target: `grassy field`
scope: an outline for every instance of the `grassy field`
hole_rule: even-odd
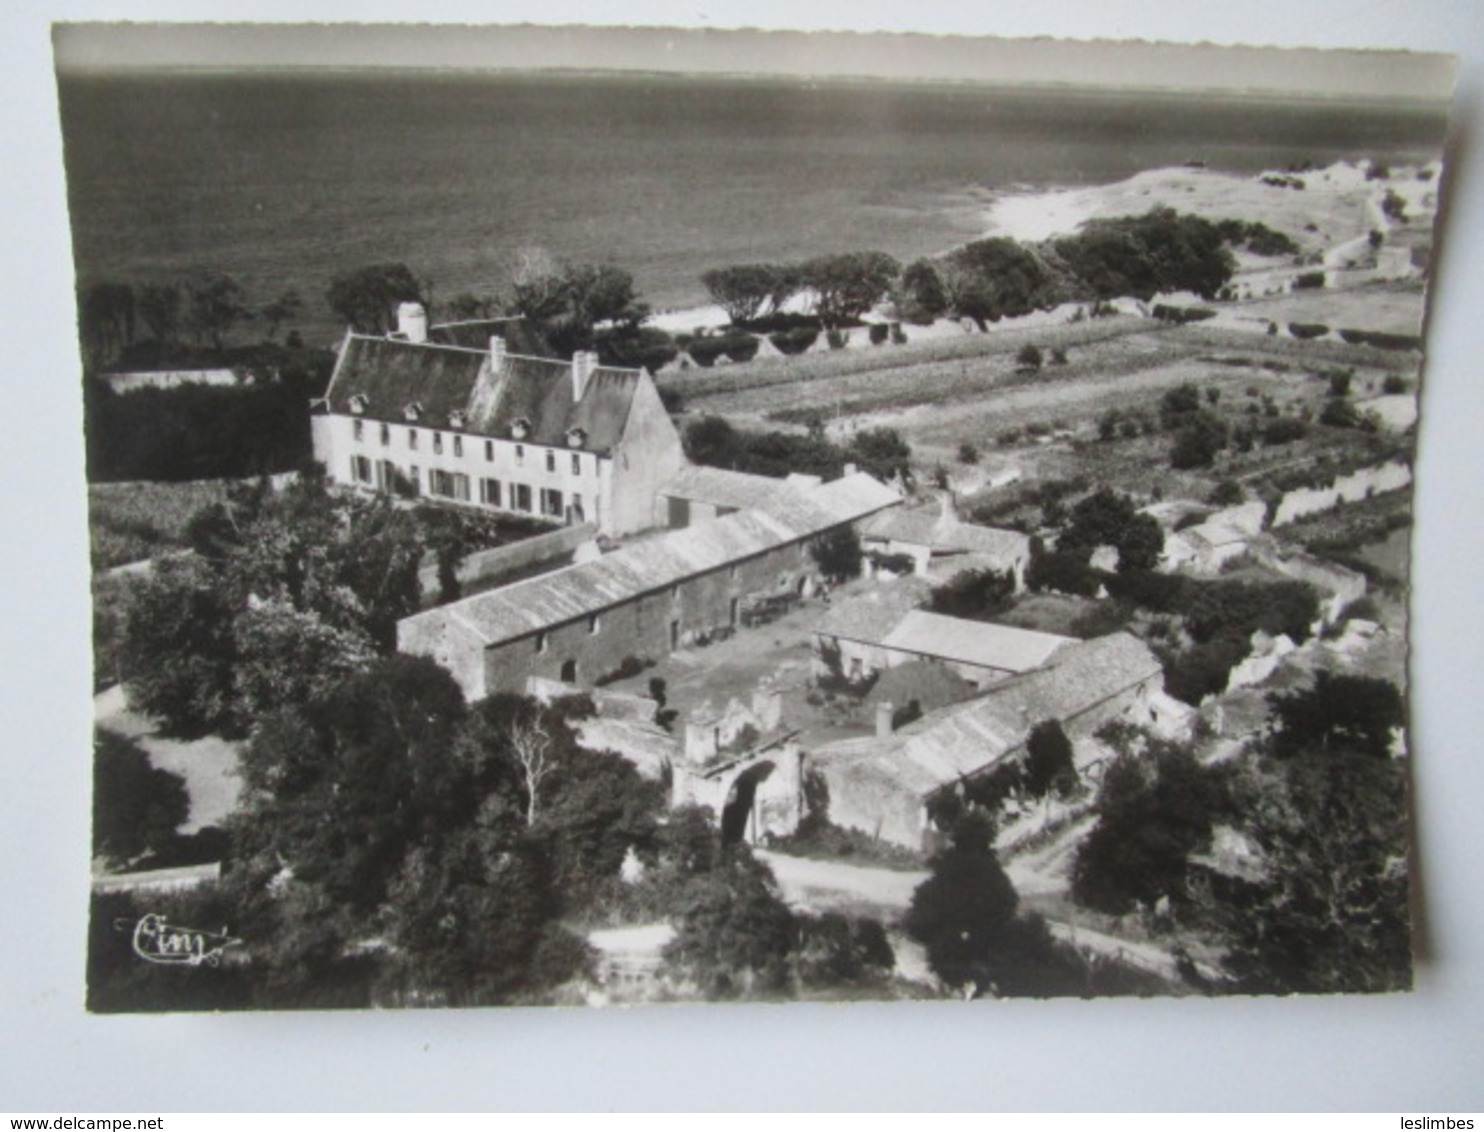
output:
[[[92,563],[94,570],[104,570],[150,557],[161,550],[183,546],[186,525],[192,515],[208,504],[225,501],[233,481],[210,480],[178,483],[149,482],[89,484],[89,519]]]

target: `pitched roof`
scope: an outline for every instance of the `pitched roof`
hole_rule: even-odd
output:
[[[1160,673],[1160,664],[1142,641],[1122,632],[1066,646],[1048,666],[1004,681],[968,703],[931,714],[888,737],[856,739],[825,746],[817,752],[821,757],[869,760],[881,773],[890,774],[901,786],[925,794],[990,767],[1021,746],[1035,725],[1049,719],[1066,721]]]
[[[427,332],[429,340],[436,344],[483,350],[488,349],[491,337],[499,337],[505,340],[508,346],[516,346],[510,339],[521,328],[522,318],[518,315],[496,318],[468,320],[431,325]],[[523,344],[515,348],[522,353],[530,347]]]
[[[872,484],[893,504],[897,497],[862,473],[807,492],[782,493],[767,510],[751,509],[636,542],[594,561],[578,564],[418,614],[406,620],[445,619],[480,637],[488,646],[576,620],[691,577],[799,540],[859,518],[885,503]],[[844,482],[864,478],[869,484]]]
[[[989,668],[1018,673],[1042,667],[1062,646],[1078,643],[1072,638],[1009,626],[957,618],[920,610],[912,610],[880,641],[883,647]]]
[[[1029,536],[1017,531],[986,527],[962,522],[951,515],[945,516],[936,508],[914,508],[891,511],[875,516],[864,525],[863,533],[866,537],[926,546],[943,553],[978,553],[1013,556],[1026,553],[1029,546]]]
[[[815,626],[814,632],[823,636],[840,637],[872,644],[879,643],[902,619],[907,613],[921,606],[931,595],[931,583],[913,574],[876,585],[866,592],[841,601],[835,601]]]
[[[706,466],[692,465],[682,469],[659,489],[659,494],[722,507],[741,509],[766,505],[777,492],[795,490],[795,486],[782,479]]]
[[[331,413],[352,413],[352,397],[365,398],[360,416],[401,423],[407,405],[420,404],[419,422],[428,427],[448,427],[452,413],[464,413],[463,431],[510,438],[516,420],[528,422],[525,439],[534,444],[565,447],[569,430],[580,427],[586,434],[584,450],[610,452],[621,439],[642,371],[594,367],[579,400],[574,400],[570,363],[506,353],[497,368],[491,368],[488,351],[431,342],[421,343],[348,333],[325,397]]]
[[[935,660],[925,659],[912,661],[884,670],[866,695],[866,702],[872,705],[885,702],[900,706],[916,701],[923,712],[928,712],[973,698],[979,694],[976,688],[947,665]]]

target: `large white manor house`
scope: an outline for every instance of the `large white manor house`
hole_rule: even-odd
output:
[[[311,419],[314,455],[335,482],[372,491],[428,496],[471,507],[540,516],[562,523],[591,523],[606,535],[621,536],[664,523],[655,511],[659,490],[685,463],[679,437],[647,372],[599,366],[596,353],[578,352],[569,363],[509,353],[502,321],[429,326],[421,304],[405,303],[398,311],[399,331],[386,337],[347,332],[324,399]]]

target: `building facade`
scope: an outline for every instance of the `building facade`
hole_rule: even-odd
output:
[[[560,523],[591,523],[606,535],[621,536],[653,527],[656,492],[685,464],[680,439],[647,373],[600,366],[594,353],[578,352],[569,363],[508,353],[503,336],[492,334],[484,350],[430,340],[412,304],[404,304],[401,334],[388,338],[347,332],[326,395],[311,420],[315,458],[325,466],[332,481],[366,491],[428,497],[471,508],[544,517]]]
[[[820,581],[812,547],[832,532],[897,503],[899,497],[870,477],[859,473],[810,490],[780,486],[766,509],[751,509],[637,541],[599,558],[417,614],[398,623],[398,649],[431,657],[453,674],[471,701],[499,692],[520,692],[531,675],[574,684],[590,683],[618,669],[625,659],[650,660],[740,626],[756,601],[810,596]]]

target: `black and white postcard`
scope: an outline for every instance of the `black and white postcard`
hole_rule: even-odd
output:
[[[86,1002],[94,1012],[1383,993],[1413,985],[1409,571],[1419,407],[1425,416],[1424,316],[1437,253],[1452,56],[1008,40],[572,28],[61,24],[53,33],[78,299],[77,386],[86,428],[94,664],[92,883]]]

